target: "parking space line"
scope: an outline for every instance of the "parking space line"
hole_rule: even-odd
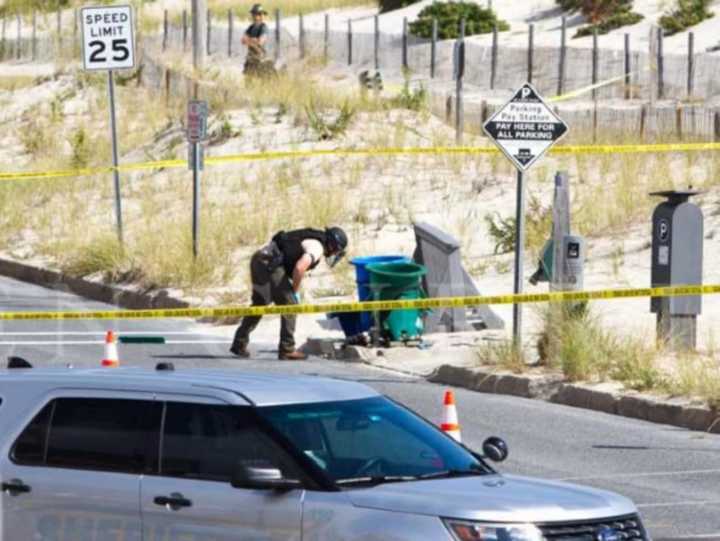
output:
[[[720,474],[720,469],[706,469],[704,470],[693,470],[673,471],[657,472],[635,473],[622,473],[603,475],[596,475],[556,479],[563,482],[591,480],[618,479],[653,477],[675,476],[690,475],[713,474]]]

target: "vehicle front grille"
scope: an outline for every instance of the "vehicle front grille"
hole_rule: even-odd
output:
[[[647,541],[648,538],[640,519],[637,515],[590,521],[557,523],[553,524],[537,524],[547,541],[605,541],[601,533],[607,528],[617,533],[617,538],[626,541]]]

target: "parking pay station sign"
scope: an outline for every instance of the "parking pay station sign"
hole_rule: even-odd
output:
[[[568,127],[549,107],[531,84],[525,83],[515,94],[512,99],[485,123],[484,128],[485,132],[514,164],[519,171],[523,172],[529,169],[535,161],[567,133]]]
[[[104,6],[102,7],[86,7],[81,10],[83,45],[83,57],[85,70],[113,70],[133,68],[135,63],[133,20],[132,6]]]

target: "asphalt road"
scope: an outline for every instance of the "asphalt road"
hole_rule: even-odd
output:
[[[720,436],[700,433],[557,405],[511,397],[482,394],[455,389],[464,441],[476,449],[488,435],[500,435],[509,442],[511,458],[499,467],[500,471],[570,481],[616,491],[633,499],[638,505],[654,540],[685,539],[720,540]],[[170,343],[163,345],[121,345],[121,359],[124,365],[151,366],[160,361],[173,361],[177,367],[215,367],[318,374],[363,381],[412,408],[430,420],[438,420],[441,414],[442,386],[361,365],[332,362],[316,359],[300,363],[274,361],[273,344],[260,344],[259,358],[247,361],[236,360],[227,353],[229,330],[200,325],[188,320],[148,321],[0,321],[0,357],[19,354],[37,365],[97,366],[103,352],[103,334],[109,327],[124,333],[163,334]],[[0,278],[0,311],[19,310],[57,310],[112,309],[106,305],[90,302],[60,291],[54,291]]]

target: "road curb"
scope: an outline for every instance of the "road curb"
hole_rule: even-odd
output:
[[[149,291],[145,292],[132,290],[114,285],[108,285],[66,275],[61,272],[11,260],[4,258],[0,258],[0,275],[36,285],[58,290],[67,291],[93,301],[101,302],[132,310],[147,309],[163,309],[186,308],[190,306],[188,302],[172,297],[164,290]]]
[[[669,425],[716,434],[720,434],[720,411],[707,407],[689,405],[677,400],[626,393],[616,393],[595,389],[586,385],[563,383],[561,376],[546,376],[505,374],[479,369],[442,365],[427,379],[431,382],[460,387],[480,392],[518,396],[525,398],[542,400],[558,404]]]

